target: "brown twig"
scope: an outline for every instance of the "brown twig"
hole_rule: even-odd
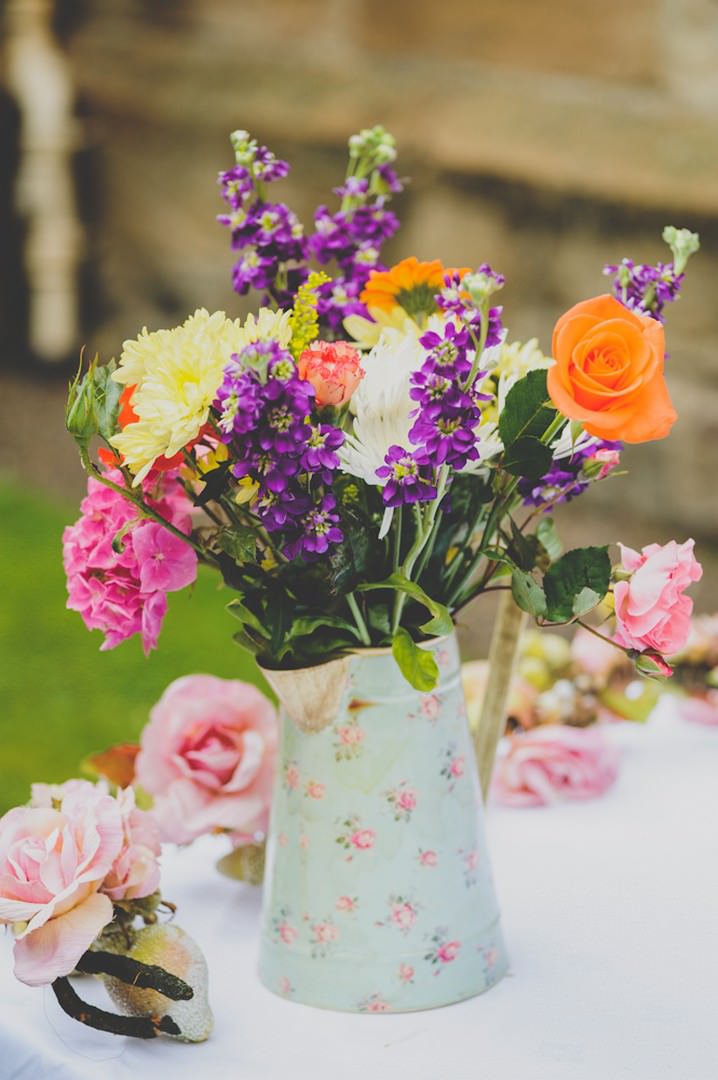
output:
[[[66,977],[59,977],[51,985],[60,1006],[67,1015],[90,1027],[111,1033],[145,1039],[155,1038],[162,1033],[170,1035],[181,1035],[181,1028],[168,1016],[158,1017],[154,1016],[142,1017],[124,1016],[106,1011],[83,1001],[76,993]]]

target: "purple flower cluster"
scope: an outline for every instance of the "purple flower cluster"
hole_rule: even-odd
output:
[[[314,217],[315,231],[308,241],[309,252],[323,266],[335,261],[339,271],[332,281],[324,284],[319,290],[318,312],[321,324],[335,334],[341,330],[343,319],[350,314],[368,315],[360,297],[372,270],[386,269],[379,261],[381,245],[399,228],[398,218],[385,206],[391,195],[402,190],[402,185],[393,169],[385,163],[379,166],[367,177],[350,176],[335,192],[343,197],[340,210],[332,215],[326,206],[319,206]]]
[[[377,470],[377,476],[386,481],[382,493],[385,504],[389,507],[436,498],[435,469],[445,464],[458,471],[479,457],[476,430],[482,417],[477,403],[492,396],[478,392],[477,383],[487,373],[479,370],[471,380],[472,363],[469,330],[464,326],[457,328],[450,322],[444,327],[443,335],[430,330],[419,339],[428,353],[422,367],[410,377],[410,398],[418,404],[411,415],[414,421],[408,436],[417,449],[408,450],[396,445],[391,447],[385,458],[385,464]]]
[[[684,280],[684,273],[676,273],[674,263],[658,263],[654,266],[643,264],[635,264],[632,259],[625,258],[619,265],[605,265],[603,273],[613,277],[613,291],[616,298],[631,310],[651,316],[661,322],[665,321],[663,311],[666,304],[677,299]]]
[[[608,452],[621,450],[623,443],[607,440],[600,440],[579,448],[572,455],[554,461],[550,470],[537,480],[521,479],[518,486],[518,492],[522,495],[524,505],[544,508],[547,513],[557,504],[567,502],[580,495],[588,488],[591,478],[600,478],[608,472],[610,467],[599,468],[595,476],[590,476],[587,470],[588,465],[595,462]]]
[[[462,284],[462,277],[457,271],[444,277],[444,286],[435,298],[438,307],[448,315],[453,315],[460,324],[470,329],[477,341],[481,335],[482,315],[475,301]],[[503,307],[495,306],[488,309],[488,324],[485,347],[489,347],[499,344],[503,339],[503,328],[501,318]],[[505,278],[492,270],[489,264],[483,263],[473,277],[482,277],[487,284],[487,294],[503,287]]]
[[[306,278],[307,241],[301,224],[294,213],[282,202],[268,202],[264,195],[264,184],[286,177],[289,170],[288,164],[277,159],[267,148],[251,143],[245,147],[241,162],[218,176],[222,194],[229,207],[229,212],[218,216],[218,221],[230,228],[232,248],[241,253],[233,268],[233,288],[242,296],[252,288],[264,292],[281,306],[289,306],[298,287]]]
[[[344,442],[344,433],[333,425],[311,422],[315,391],[310,383],[300,378],[291,355],[275,340],[249,344],[227,364],[214,406],[217,412],[223,441],[230,446],[234,461],[232,472],[237,479],[249,478],[258,487],[249,507],[270,534],[281,533],[284,554],[291,559],[301,556],[315,558],[343,539],[333,494],[326,490],[339,466],[338,450]]]

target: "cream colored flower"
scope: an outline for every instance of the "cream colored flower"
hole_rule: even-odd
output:
[[[223,312],[208,313],[205,309],[199,309],[178,328],[150,333],[145,328],[136,340],[125,342],[119,365],[112,378],[119,383],[136,387],[132,396],[132,408],[139,419],[110,440],[135,476],[134,485],[140,484],[159,456],[171,457],[195,439],[208,419],[210,406],[222,381],[223,371],[231,356],[250,343],[274,336],[285,346],[290,338],[289,314],[261,309],[257,318],[249,315],[243,327],[239,320],[228,320]]]

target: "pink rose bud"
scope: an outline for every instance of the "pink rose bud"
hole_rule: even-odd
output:
[[[620,544],[623,571],[629,575],[628,580],[618,580],[614,587],[616,626],[614,640],[624,647],[642,652],[650,651],[663,656],[677,653],[687,641],[690,632],[693,601],[683,594],[685,589],[702,577],[702,568],[693,555],[694,540],[690,539],[681,545],[672,540],[665,545],[652,544],[644,547],[640,553]]]
[[[334,342],[316,341],[308,348],[304,350],[299,358],[297,366],[300,377],[310,382],[316,393],[316,402],[319,407],[344,405],[351,397],[365,373],[360,364],[360,356],[356,349],[346,342]]]

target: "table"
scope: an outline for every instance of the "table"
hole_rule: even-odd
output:
[[[217,875],[212,862],[226,847],[213,837],[182,851],[168,850],[164,855],[163,894],[179,905],[177,921],[202,945],[209,960],[216,1031],[207,1044],[187,1045],[164,1039],[148,1043],[96,1033],[64,1017],[50,989],[30,990],[12,978],[10,935],[0,940],[0,1079],[5,1080],[149,1080],[232,1079],[405,1080],[714,1080],[718,1075],[718,1030],[715,986],[718,957],[718,730],[681,722],[667,704],[660,707],[647,726],[617,724],[607,730],[623,752],[618,784],[602,799],[535,810],[489,807],[488,831],[496,883],[511,960],[511,974],[485,995],[444,1009],[403,1015],[338,1015],[287,1002],[264,989],[255,978],[260,891]]]

